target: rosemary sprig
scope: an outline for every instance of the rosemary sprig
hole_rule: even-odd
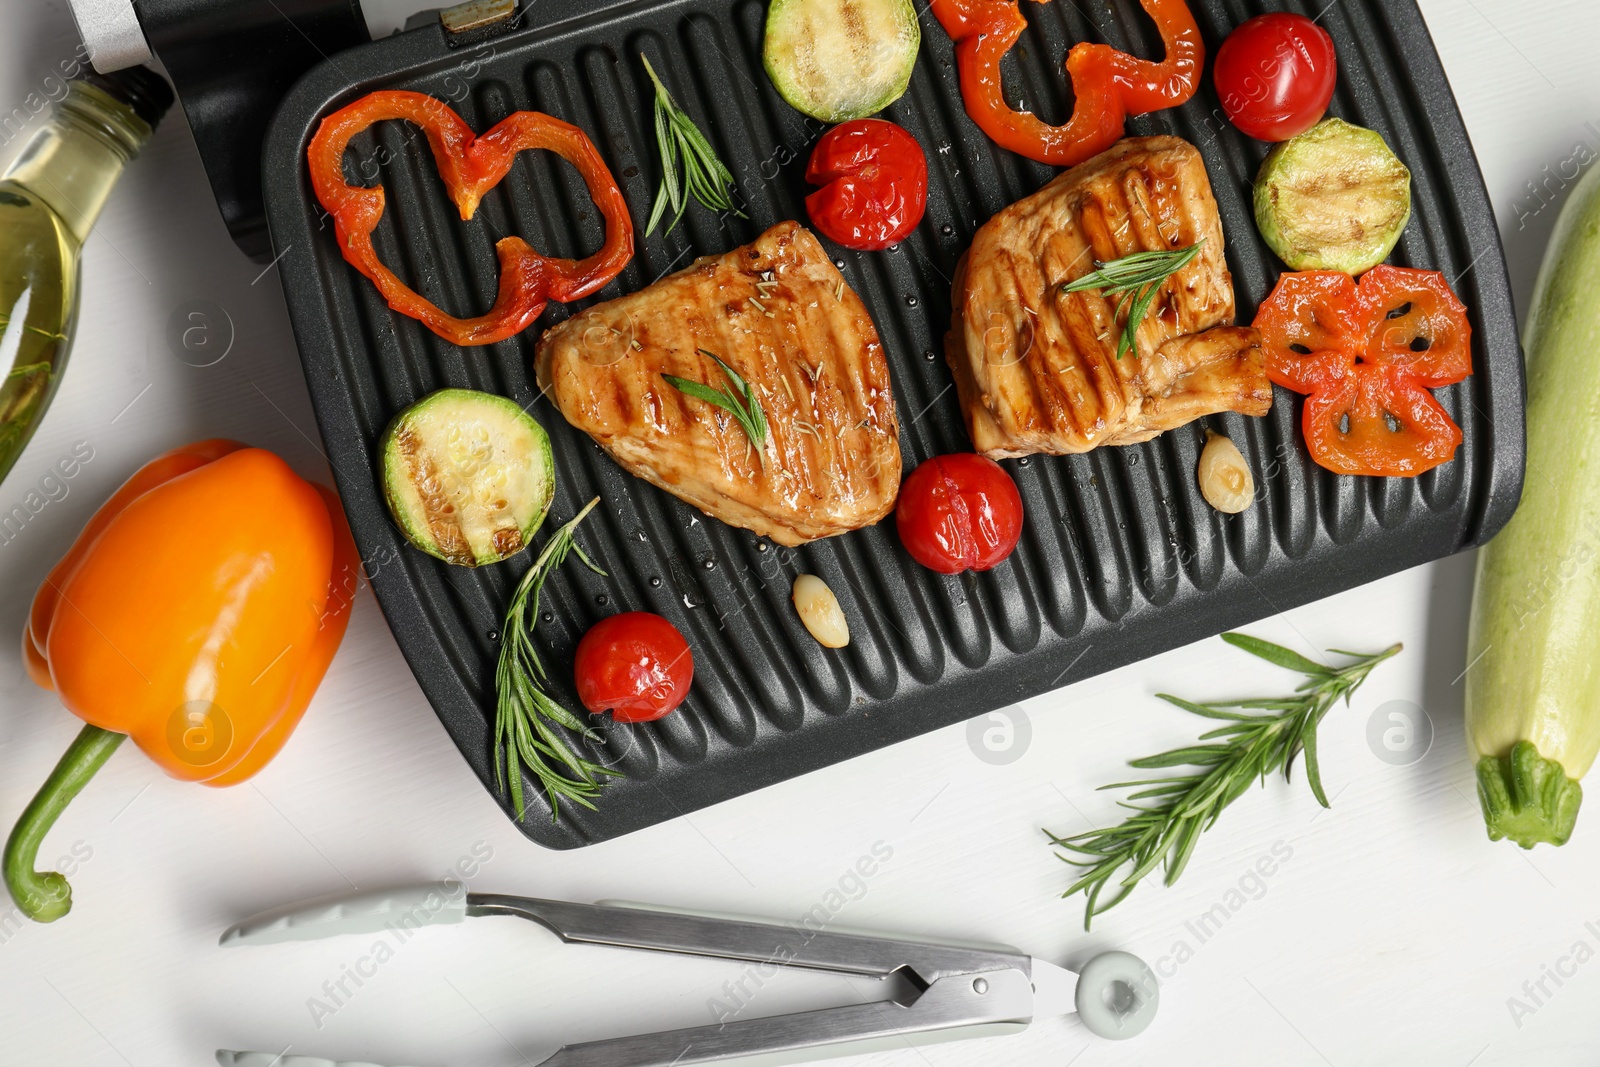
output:
[[[496,750],[503,753],[503,763],[496,761],[498,787],[509,790],[519,820],[525,812],[522,767],[537,777],[550,802],[553,820],[559,818],[559,803],[562,798],[591,809],[604,784],[601,776],[621,776],[619,772],[592,762],[572,751],[556,726],[575,732],[586,740],[601,741],[601,735],[551,698],[542,688],[547,675],[533,640],[533,625],[538,615],[539,599],[544,582],[573,551],[595,573],[605,574],[575,542],[575,528],[599,502],[598,496],[548,539],[543,549],[518,584],[505,617],[502,646],[496,669]]]
[[[1136,352],[1136,331],[1164,281],[1196,258],[1205,240],[1184,248],[1139,252],[1111,261],[1096,261],[1096,270],[1060,287],[1063,294],[1098,289],[1107,297],[1118,296],[1114,317],[1121,316],[1126,308],[1127,315],[1117,351],[1118,360],[1131,348]]]
[[[697,350],[699,354],[716,362],[731,383],[731,388],[726,387],[718,389],[697,381],[663,373],[662,377],[672,386],[688,395],[714,405],[728,412],[744,430],[755,450],[759,464],[766,441],[768,426],[760,401],[744,378],[717,355],[703,348]]]
[[[1329,650],[1354,661],[1338,668],[1316,663],[1284,647],[1243,634],[1222,634],[1225,642],[1283,668],[1307,675],[1291,697],[1199,704],[1162,693],[1160,698],[1194,714],[1225,723],[1200,736],[1201,743],[1130,762],[1135,769],[1195,767],[1194,773],[1119,783],[1105,789],[1138,788],[1119,803],[1134,813],[1121,823],[1062,838],[1045,831],[1054,845],[1066,850],[1057,857],[1086,871],[1062,896],[1086,893],[1085,930],[1095,916],[1114,906],[1159,865],[1165,865],[1164,883],[1170,886],[1179,879],[1202,832],[1213,826],[1223,810],[1256,782],[1281,769],[1287,781],[1294,758],[1304,751],[1307,781],[1318,802],[1328,808],[1317,761],[1316,732],[1324,716],[1342,696],[1346,703],[1376,665],[1402,651],[1399,643],[1375,655]],[[1130,871],[1116,882],[1114,896],[1102,905],[1099,897],[1125,867]]]
[[[645,233],[650,236],[670,205],[675,214],[665,233],[670,233],[682,218],[691,196],[703,206],[712,211],[729,211],[741,218],[747,217],[733,205],[730,190],[735,178],[695,123],[678,105],[652,67],[647,57],[641,52],[640,57],[654,88],[654,125],[662,169],[662,179]]]

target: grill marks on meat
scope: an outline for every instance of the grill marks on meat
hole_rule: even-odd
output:
[[[784,545],[796,545],[873,524],[893,510],[901,474],[897,419],[883,347],[867,311],[809,231],[786,221],[748,245],[699,262],[636,293],[598,305],[546,331],[534,357],[538,382],[571,424],[587,433],[625,469],[729,524],[752,530]],[[670,374],[722,389],[730,385],[722,370],[699,349],[714,353],[737,371],[758,396],[768,424],[768,444],[759,454],[731,414],[670,386],[661,375]]]
[[[1198,150],[1178,137],[1132,138],[1064,173],[1035,194],[1005,209],[980,228],[955,277],[953,325],[945,349],[975,447],[991,457],[1078,453],[1103,445],[1136,443],[1205,415],[1228,410],[1260,416],[1270,408],[1271,390],[1255,330],[1233,327],[1234,297],[1218,212]],[[1061,286],[1094,271],[1096,264],[1143,251],[1181,249],[1204,240],[1197,258],[1163,283],[1137,331],[1137,350],[1116,358],[1122,325],[1116,316],[1116,300],[1096,291],[1062,293]]]

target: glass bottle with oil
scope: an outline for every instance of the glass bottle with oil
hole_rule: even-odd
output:
[[[0,480],[9,473],[57,389],[72,340],[78,311],[81,248],[125,165],[137,155],[174,99],[170,88],[158,74],[141,66],[105,75],[93,71],[71,82],[50,119],[34,135],[0,179],[0,369],[6,372],[0,391]]]

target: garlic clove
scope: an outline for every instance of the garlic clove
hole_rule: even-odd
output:
[[[824,580],[814,575],[801,573],[793,584],[792,599],[801,620],[813,637],[825,648],[842,648],[849,644],[850,635],[847,621],[834,593]]]

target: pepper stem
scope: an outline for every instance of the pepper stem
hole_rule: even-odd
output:
[[[1484,756],[1477,765],[1478,792],[1490,840],[1510,839],[1526,850],[1541,842],[1559,846],[1565,844],[1571,834],[1582,798],[1581,785],[1567,776],[1560,762],[1542,757],[1532,742],[1521,740],[1504,757]]]
[[[40,790],[22,814],[6,844],[3,856],[4,881],[18,908],[31,919],[40,922],[52,922],[67,914],[71,907],[71,888],[63,875],[55,871],[41,872],[33,868],[43,839],[65,808],[102,766],[126,736],[87,724],[79,733]]]

